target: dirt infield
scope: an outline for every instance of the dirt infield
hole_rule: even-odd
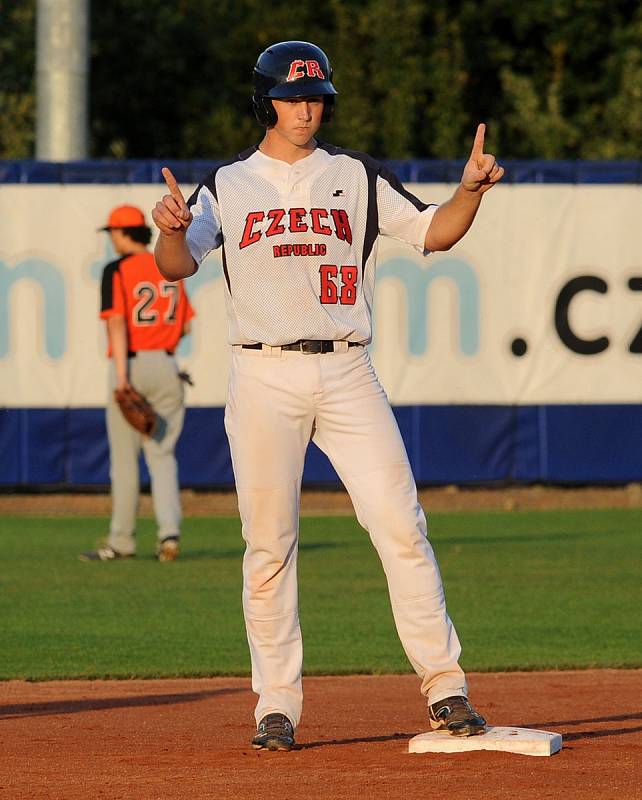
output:
[[[428,727],[415,675],[306,678],[304,717],[297,733],[298,749],[290,753],[254,752],[249,745],[254,699],[247,678],[146,681],[7,682],[0,684],[0,796],[13,800],[178,800],[288,798],[336,800],[404,800],[463,797],[484,800],[586,798],[629,800],[642,797],[642,669],[535,673],[470,674],[471,696],[492,724],[531,727],[562,733],[565,746],[556,756],[541,758],[494,752],[408,755],[407,740]]]
[[[539,510],[596,508],[642,508],[642,484],[634,483],[625,486],[609,487],[588,486],[572,488],[537,485],[524,487],[464,488],[453,486],[423,489],[419,493],[423,507],[429,512]],[[110,496],[106,493],[34,493],[0,494],[0,513],[9,514],[59,515],[110,515]],[[234,491],[199,492],[184,489],[181,493],[184,516],[237,515],[236,495]],[[330,489],[321,491],[305,490],[302,495],[301,507],[303,515],[342,514],[354,514],[351,503],[346,491]],[[152,516],[153,512],[150,494],[141,496],[140,512],[142,516]]]

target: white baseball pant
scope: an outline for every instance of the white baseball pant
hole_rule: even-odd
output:
[[[343,351],[317,355],[266,347],[262,351],[232,347],[229,391],[225,420],[231,451],[246,550],[243,563],[243,605],[252,665],[252,685],[259,698],[255,711],[257,723],[266,713],[282,712],[297,726],[302,712],[302,640],[298,617],[297,560],[300,489],[306,448],[311,439],[326,453],[349,493],[360,524],[367,530],[383,564],[398,634],[408,658],[422,681],[420,690],[430,704],[451,695],[467,693],[465,676],[458,663],[461,650],[459,640],[446,610],[442,580],[427,533],[425,516],[417,499],[416,488],[401,435],[386,396],[377,379],[367,349],[340,343]]]

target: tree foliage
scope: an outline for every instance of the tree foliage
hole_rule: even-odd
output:
[[[477,122],[487,121],[490,147],[504,158],[640,158],[642,123],[642,7],[637,0],[409,0],[338,0],[264,3],[255,0],[112,0],[91,5],[91,156],[124,158],[224,158],[258,140],[261,132],[251,113],[251,70],[258,54],[272,42],[295,38],[316,42],[331,56],[339,95],[334,123],[322,135],[332,141],[385,158],[427,157],[460,159],[468,154]],[[0,0],[0,158],[29,157],[34,151],[35,103],[35,0]]]
[[[0,0],[0,157],[13,158],[26,158],[32,155],[35,141],[35,50],[33,46],[35,34],[35,0]]]

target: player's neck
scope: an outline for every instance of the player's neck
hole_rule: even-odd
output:
[[[317,145],[316,141],[313,137],[306,143],[301,145],[291,142],[273,129],[268,129],[264,137],[259,146],[261,152],[271,158],[292,164],[308,156],[316,149]]]
[[[141,243],[137,242],[128,242],[122,244],[117,248],[117,252],[121,255],[132,255],[136,253],[145,252],[147,251],[147,246]]]

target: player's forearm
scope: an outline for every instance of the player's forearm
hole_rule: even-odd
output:
[[[128,345],[127,330],[125,319],[121,316],[113,316],[107,319],[108,334],[117,377],[117,385],[120,388],[128,382]]]
[[[433,217],[425,238],[425,246],[428,251],[441,251],[448,250],[461,239],[470,228],[479,208],[482,196],[480,192],[466,190],[460,185],[448,201],[439,206]]]
[[[177,234],[167,235],[161,232],[158,238],[155,248],[155,258],[160,272],[168,281],[176,281],[190,276],[196,272],[197,266],[187,245],[184,235]]]

